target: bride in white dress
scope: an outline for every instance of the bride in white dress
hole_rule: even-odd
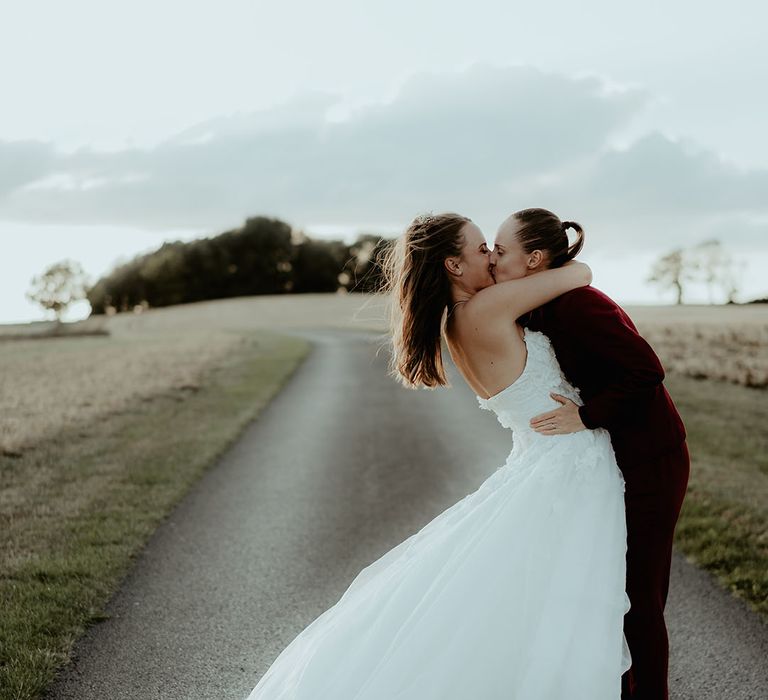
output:
[[[547,436],[530,428],[529,419],[559,406],[549,392],[561,393],[581,405],[578,391],[565,380],[546,335],[521,328],[514,319],[564,292],[591,283],[591,270],[580,262],[494,285],[488,269],[488,253],[482,233],[470,220],[455,214],[418,217],[397,243],[389,262],[390,282],[398,313],[394,330],[393,373],[408,387],[446,385],[440,353],[441,334],[463,376],[476,393],[480,407],[495,412],[500,423],[514,432],[513,449],[504,463],[475,490],[361,571],[334,605],[315,619],[275,659],[246,700],[620,700],[622,675],[631,660],[622,629],[629,602],[625,592],[626,534],[622,475],[616,464],[608,433],[602,429]]]

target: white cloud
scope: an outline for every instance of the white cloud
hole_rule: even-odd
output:
[[[591,192],[600,196],[602,206],[612,205],[618,210],[628,205],[649,210],[677,213],[694,213],[732,211],[768,212],[768,170],[748,170],[728,164],[711,151],[674,140],[655,132],[638,139],[627,151],[606,153],[598,161],[589,181]]]
[[[30,140],[21,141],[0,141],[0,198],[17,188],[46,176],[55,168],[56,158],[53,146],[49,144]]]
[[[16,145],[16,166],[0,174],[0,181],[7,182],[5,198],[0,201],[0,218],[29,221],[65,221],[71,223],[115,223],[152,226],[215,226],[256,213],[269,213],[303,221],[352,223],[360,217],[398,221],[412,212],[460,199],[467,204],[500,200],[507,179],[544,172],[601,148],[607,135],[627,121],[646,99],[641,91],[607,91],[596,77],[574,79],[528,67],[498,68],[475,66],[461,73],[417,76],[408,81],[390,102],[360,107],[341,121],[325,118],[335,102],[326,95],[317,95],[268,111],[212,119],[186,130],[150,150],[129,149],[105,153],[83,148],[71,154],[51,155],[50,148],[32,141]],[[74,181],[102,179],[107,183],[90,192],[81,187],[17,189],[60,171],[70,173]],[[129,175],[142,180],[121,181]]]
[[[751,224],[755,217],[768,215],[768,171],[738,169],[705,149],[651,131],[620,150],[612,146],[652,98],[640,87],[623,87],[594,76],[571,77],[524,66],[502,68],[476,64],[459,73],[423,74],[410,78],[389,101],[363,105],[344,113],[333,95],[314,93],[267,111],[229,115],[207,120],[180,132],[153,148],[100,152],[86,147],[69,154],[56,153],[50,145],[32,141],[0,143],[0,219],[46,223],[125,225],[158,230],[182,227],[222,230],[256,214],[277,215],[297,225],[355,225],[372,220],[399,226],[419,211],[449,209],[465,212],[486,227],[493,226],[513,210],[542,205],[566,218],[583,222],[594,242],[633,249],[701,240],[702,233],[722,226],[723,217],[740,217],[742,236],[760,243],[765,229]]]

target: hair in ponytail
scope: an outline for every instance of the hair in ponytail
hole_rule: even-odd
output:
[[[584,241],[584,231],[579,223],[572,221],[562,221],[551,211],[541,208],[529,208],[515,212],[512,216],[521,224],[516,235],[525,253],[529,253],[537,249],[547,253],[549,262],[547,267],[552,268],[559,267],[571,260],[581,251]],[[567,233],[568,227],[576,230],[577,237],[574,243],[570,244]]]
[[[421,387],[435,388],[447,384],[441,351],[441,339],[444,314],[450,302],[450,284],[444,262],[447,257],[460,255],[464,244],[464,237],[460,230],[470,219],[455,213],[445,213],[437,215],[425,215],[417,217],[389,250],[384,261],[385,290],[391,294],[391,308],[390,323],[393,347],[389,373],[407,387],[415,389]]]

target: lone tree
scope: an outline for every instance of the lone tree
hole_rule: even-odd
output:
[[[697,276],[697,280],[703,282],[707,287],[710,303],[714,303],[714,292],[719,288],[722,292],[727,303],[735,303],[739,290],[739,267],[732,257],[723,247],[720,241],[715,239],[711,239],[699,243],[692,251],[692,268]]]
[[[737,297],[740,292],[740,288],[741,276],[745,271],[747,264],[744,260],[742,262],[729,264],[722,274],[720,282],[723,291],[726,297],[726,304],[732,304],[737,303]]]
[[[57,321],[61,323],[61,317],[64,312],[73,302],[85,299],[88,280],[80,264],[71,260],[64,260],[51,265],[40,275],[35,276],[32,281],[30,290],[26,294],[28,299],[39,304],[47,311],[54,311]]]
[[[663,289],[674,289],[676,294],[676,304],[683,304],[683,284],[689,277],[689,272],[687,268],[687,263],[682,249],[676,249],[661,257],[654,265],[647,281],[657,285]]]
[[[714,303],[715,294],[718,289],[722,291],[726,303],[735,303],[740,289],[740,278],[745,266],[743,261],[737,262],[723,247],[720,241],[715,239],[707,239],[689,249],[676,249],[658,259],[646,281],[659,285],[663,289],[675,289],[678,305],[683,303],[683,287],[685,282],[701,283],[706,286],[710,303]]]

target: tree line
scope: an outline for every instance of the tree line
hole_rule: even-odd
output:
[[[382,280],[381,265],[384,254],[393,241],[374,234],[361,234],[351,246],[340,240],[315,240],[277,218],[251,217],[241,227],[215,236],[187,242],[166,242],[156,251],[136,257],[116,267],[85,291],[93,313],[104,313],[108,310],[127,311],[139,305],[159,307],[205,300],[247,295],[346,291],[351,292],[369,292],[379,290]]]
[[[383,257],[395,241],[375,234],[361,234],[351,245],[339,240],[315,240],[280,219],[253,216],[241,227],[217,235],[188,242],[166,242],[158,250],[138,256],[116,267],[92,286],[78,262],[67,260],[54,264],[34,279],[28,297],[59,317],[72,302],[87,298],[94,314],[133,310],[137,307],[155,307],[237,296],[286,293],[373,292],[381,290]],[[684,292],[690,283],[703,283],[708,287],[711,303],[717,295],[733,304],[739,288],[739,267],[717,240],[707,240],[692,248],[672,250],[657,260],[647,281],[675,292],[677,304],[683,303]]]

